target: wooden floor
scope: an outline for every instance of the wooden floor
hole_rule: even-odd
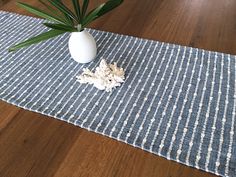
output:
[[[162,158],[100,135],[95,134],[74,126],[45,116],[30,112],[21,109],[0,101],[0,177],[189,177],[213,177],[214,175],[197,170]],[[233,54],[236,54],[236,0],[129,0],[125,0],[124,4],[113,12],[99,20],[91,25],[93,28],[162,41],[201,48]],[[29,14],[15,6],[15,0],[0,0],[0,10],[10,11],[29,15]],[[34,5],[40,6],[36,0],[23,0]]]

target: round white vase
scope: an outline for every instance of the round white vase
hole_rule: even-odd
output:
[[[85,30],[84,30],[80,32],[72,32],[68,42],[69,48],[70,53],[73,59],[79,63],[86,63],[90,62],[95,59],[95,58],[97,54],[97,48],[96,43],[92,35],[90,34]]]

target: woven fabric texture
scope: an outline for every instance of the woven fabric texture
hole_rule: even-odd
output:
[[[18,51],[13,53],[8,52],[9,46],[42,32],[49,30],[41,25],[44,20],[0,11],[0,99],[25,109],[41,113],[118,140],[147,151],[184,164],[223,176],[236,177],[236,122],[235,118],[236,108],[236,57],[231,55],[149,40],[90,29],[86,29],[94,36],[98,46],[98,54],[96,60],[88,64],[78,64],[70,56],[68,49],[68,42],[69,34],[64,35]],[[122,86],[109,93],[98,90],[90,85],[76,83],[76,76],[82,73],[83,68],[95,69],[103,57],[110,64],[116,62],[119,67],[123,67],[126,73],[126,79]]]

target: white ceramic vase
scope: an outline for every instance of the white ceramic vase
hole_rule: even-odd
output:
[[[72,32],[68,42],[69,48],[70,53],[73,59],[79,63],[86,63],[90,62],[95,59],[95,58],[97,54],[97,48],[96,43],[92,35],[90,34],[85,30],[84,30],[80,32]]]

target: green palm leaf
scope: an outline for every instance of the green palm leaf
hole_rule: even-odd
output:
[[[89,0],[83,0],[83,1],[82,11],[81,20],[83,20],[86,14],[87,8],[88,8]]]
[[[115,8],[120,5],[123,1],[124,0],[110,0],[108,1],[107,1],[103,7],[99,12],[98,15],[99,17],[107,13]]]
[[[53,29],[60,30],[64,31],[73,32],[77,31],[77,29],[73,27],[67,25],[59,24],[45,23],[43,23],[44,25],[48,27]]]
[[[81,17],[80,6],[79,0],[72,0],[74,8],[74,10],[76,14],[79,21],[80,21]]]
[[[68,23],[72,26],[74,26],[74,24],[73,20],[69,15],[65,14],[64,15],[67,22]]]
[[[87,14],[87,16],[83,18],[83,27],[87,26],[90,23],[96,19],[112,10],[120,5],[123,1],[124,0],[110,0],[96,8]]]
[[[53,21],[59,23],[64,23],[63,20],[62,20],[59,18],[51,15],[51,14],[44,12],[41,10],[36,8],[24,3],[18,2],[17,1],[17,5],[30,12],[41,17],[46,19],[50,21]]]
[[[101,11],[105,4],[104,2],[103,4],[102,4],[90,12],[84,19],[82,25],[85,26],[91,22],[98,17],[98,13]]]
[[[73,19],[74,20],[78,22],[78,20],[74,14],[69,10],[71,9],[69,9],[59,0],[48,0],[51,4],[61,12],[64,14],[67,19],[68,20],[73,23]]]
[[[29,46],[33,44],[35,44],[48,39],[55,37],[62,34],[66,32],[67,31],[58,30],[52,29],[54,30],[51,30],[47,32],[41,34],[37,36],[31,38],[25,41],[13,46],[9,48],[9,51],[14,51],[21,48]]]
[[[60,18],[64,23],[64,24],[68,24],[68,21],[67,23],[66,18],[65,20],[63,16],[60,16],[62,15],[58,13],[58,11],[53,8],[49,5],[43,0],[39,0],[39,2],[47,8],[49,12],[55,16]]]

